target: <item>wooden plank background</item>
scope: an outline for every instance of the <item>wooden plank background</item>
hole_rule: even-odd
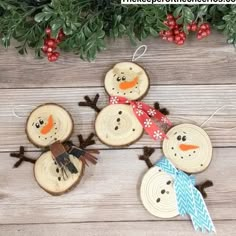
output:
[[[78,101],[82,100],[84,95],[94,96],[96,92],[100,94],[99,107],[104,107],[107,103],[108,96],[104,93],[103,82],[105,73],[114,63],[131,60],[134,49],[126,39],[108,42],[108,50],[99,54],[96,62],[90,63],[82,61],[73,55],[69,54],[62,55],[59,61],[55,63],[48,63],[46,59],[36,61],[33,57],[33,53],[23,57],[18,55],[13,48],[6,50],[0,48],[0,154],[1,158],[0,173],[0,235],[130,235],[201,235],[195,233],[188,218],[179,217],[168,220],[156,218],[151,215],[145,210],[140,201],[139,192],[140,183],[143,175],[147,169],[143,162],[138,160],[138,155],[142,153],[142,146],[147,145],[155,147],[156,151],[152,158],[153,163],[162,156],[161,144],[153,142],[145,133],[140,141],[126,148],[112,150],[98,141],[94,147],[102,149],[98,164],[87,168],[81,183],[72,191],[60,197],[52,197],[38,187],[33,177],[32,164],[24,163],[19,169],[12,169],[15,159],[9,157],[9,152],[18,150],[19,145],[24,145],[27,150],[27,155],[36,158],[40,155],[39,150],[29,143],[24,132],[25,118],[17,118],[13,116],[12,110],[15,106],[18,115],[27,116],[32,107],[47,102],[56,102],[66,107],[71,113],[75,122],[75,128],[73,139],[76,143],[76,135],[80,133],[86,136],[93,131],[93,124],[96,113],[88,108],[78,107]],[[151,79],[151,88],[144,101],[151,104],[158,100],[161,105],[168,108],[171,112],[170,119],[176,124],[188,122],[200,125],[205,120],[219,107],[227,104],[236,105],[236,55],[233,47],[225,43],[225,38],[215,33],[200,42],[191,37],[184,46],[180,47],[155,39],[147,39],[148,52],[137,62],[146,69]],[[205,127],[212,141],[214,148],[213,160],[209,168],[197,176],[197,182],[209,179],[213,180],[215,186],[208,190],[207,206],[215,223],[218,235],[233,235],[236,229],[236,163],[235,159],[236,143],[236,129],[230,129],[236,125],[236,109],[225,108],[216,115]],[[19,105],[30,105],[27,107],[16,107]],[[223,127],[219,130],[211,127]]]

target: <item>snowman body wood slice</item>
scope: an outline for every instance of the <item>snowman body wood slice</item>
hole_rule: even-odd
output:
[[[32,143],[36,146],[44,149],[44,151],[35,162],[34,169],[34,175],[36,180],[40,187],[44,189],[47,192],[53,195],[60,195],[68,191],[78,183],[83,175],[85,163],[87,164],[86,160],[88,160],[94,164],[96,164],[97,158],[84,150],[83,148],[94,143],[92,139],[93,135],[91,135],[85,142],[81,136],[79,136],[80,142],[80,147],[76,147],[73,143],[69,141],[73,131],[73,120],[70,114],[62,107],[56,104],[44,104],[33,110],[29,116],[26,123],[26,133],[29,140]],[[10,155],[21,159],[15,165],[16,168],[23,160],[27,161],[34,162],[32,159],[25,157],[23,147],[21,147],[19,153],[13,153]]]
[[[126,146],[131,144],[138,140],[142,135],[144,131],[144,126],[137,117],[143,115],[142,104],[135,101],[142,98],[147,93],[150,84],[148,75],[142,67],[132,62],[123,62],[117,64],[107,72],[104,82],[105,89],[110,97],[110,104],[101,110],[96,105],[99,97],[98,93],[93,101],[87,96],[85,96],[86,102],[80,102],[79,106],[89,106],[98,112],[95,122],[95,131],[100,141],[109,146]],[[158,111],[154,109],[150,110],[150,112],[155,112],[166,111],[166,109],[161,109]],[[135,109],[140,111],[135,114]],[[162,136],[163,132],[160,132],[160,137]],[[124,97],[128,101],[123,101]],[[150,123],[146,123],[148,128]],[[147,122],[151,122],[150,118]]]

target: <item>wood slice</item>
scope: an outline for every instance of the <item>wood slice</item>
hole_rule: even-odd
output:
[[[169,130],[167,134],[168,138],[163,141],[163,151],[166,157],[179,169],[188,173],[197,173],[202,171],[206,169],[209,165],[211,161],[212,157],[212,145],[209,137],[205,131],[201,128],[195,125],[189,124],[182,124],[174,127]]]
[[[147,92],[149,88],[149,79],[147,74],[143,68],[136,64],[131,62],[123,62],[121,63],[115,64],[115,65],[112,69],[108,71],[105,77],[105,81],[104,82],[107,93],[111,96],[123,96],[131,100],[136,100],[142,98]]]
[[[66,192],[68,191],[77,184],[78,184],[80,180],[83,175],[83,171],[84,167],[83,163],[77,158],[72,155],[70,155],[70,160],[78,170],[78,173],[74,174],[67,170],[65,170],[65,174],[60,167],[53,158],[52,155],[51,150],[47,152],[42,154],[37,160],[34,167],[34,172],[35,178],[40,187],[42,188],[47,192],[53,195],[61,195]]]
[[[31,143],[38,147],[45,147],[49,146],[53,143],[58,140],[61,142],[63,142],[70,138],[73,130],[73,121],[71,115],[62,107],[56,104],[45,104],[38,107],[32,111],[27,120],[26,127],[26,132],[27,136]]]
[[[98,115],[95,122],[95,127],[96,133],[99,139],[105,144],[109,146],[125,146],[130,144],[136,141],[142,136],[143,132],[143,127],[135,116],[132,107],[128,105],[122,104],[117,104],[113,105],[109,105],[102,110]]]
[[[158,166],[153,166],[155,167],[150,168],[144,176],[141,185],[140,193],[142,202],[145,208],[153,215],[162,218],[171,218],[176,216],[179,214],[178,209],[176,194],[173,184],[173,178],[165,172],[161,170]]]

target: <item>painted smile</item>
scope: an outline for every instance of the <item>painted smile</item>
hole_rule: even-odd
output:
[[[132,81],[128,81],[122,82],[119,84],[119,88],[123,90],[126,90],[132,88],[136,85],[138,81],[138,77],[135,77]]]
[[[46,125],[40,130],[41,134],[45,135],[49,133],[52,129],[54,125],[53,119],[52,115],[50,115],[47,121],[47,125]]]

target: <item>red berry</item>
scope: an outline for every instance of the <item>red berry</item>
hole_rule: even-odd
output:
[[[202,24],[201,26],[200,24],[200,29],[202,30],[206,30],[207,28],[206,24]]]
[[[47,52],[47,56],[49,57],[54,54],[52,53],[54,52]]]
[[[168,21],[166,19],[163,23],[166,25],[168,25]]]
[[[165,40],[168,38],[165,36],[163,36],[162,39]]]
[[[175,20],[171,20],[168,22],[169,26],[175,26],[176,25],[176,21]]]
[[[210,35],[211,32],[210,29],[207,29],[206,31],[207,35]]]
[[[173,15],[169,14],[167,16],[167,20],[170,20],[174,19]]]
[[[183,45],[184,44],[184,40],[180,39],[182,40],[177,41],[176,44],[179,45]]]
[[[207,36],[207,32],[205,31],[203,31],[201,35],[203,36],[201,37],[206,37]]]
[[[202,39],[202,35],[201,34],[197,34],[197,39],[200,40]]]
[[[181,37],[178,35],[175,36],[175,41],[177,41],[181,40]]]
[[[199,29],[201,30],[198,30],[198,34],[202,34],[203,30]]]
[[[191,29],[194,33],[198,28],[197,25],[198,24],[194,23],[191,25]]]
[[[47,48],[47,52],[52,52],[53,50],[53,48],[49,47]]]
[[[48,48],[47,44],[46,46],[45,44],[42,48],[42,50],[45,54],[47,52]]]
[[[52,34],[51,33],[51,29],[49,27],[45,29],[45,33],[48,35]]]
[[[172,36],[170,36],[166,39],[170,42],[173,42],[174,41],[174,37]]]
[[[58,56],[54,55],[54,52],[52,55],[48,57],[48,60],[51,62],[55,62],[58,58]]]
[[[169,36],[173,35],[173,32],[170,30],[165,32],[165,36]]]
[[[177,35],[181,32],[177,29],[175,29],[174,32],[175,35]]]
[[[159,34],[161,36],[163,36],[165,33],[165,31],[160,31]]]
[[[181,38],[185,38],[186,36],[187,35],[183,32],[180,32],[179,35]]]
[[[48,40],[47,40],[46,44],[50,47],[56,47],[56,41],[54,39],[50,39]]]
[[[54,55],[58,57],[60,56],[60,53],[58,52],[54,52]]]
[[[190,31],[192,26],[189,24],[187,26],[187,30]]]

